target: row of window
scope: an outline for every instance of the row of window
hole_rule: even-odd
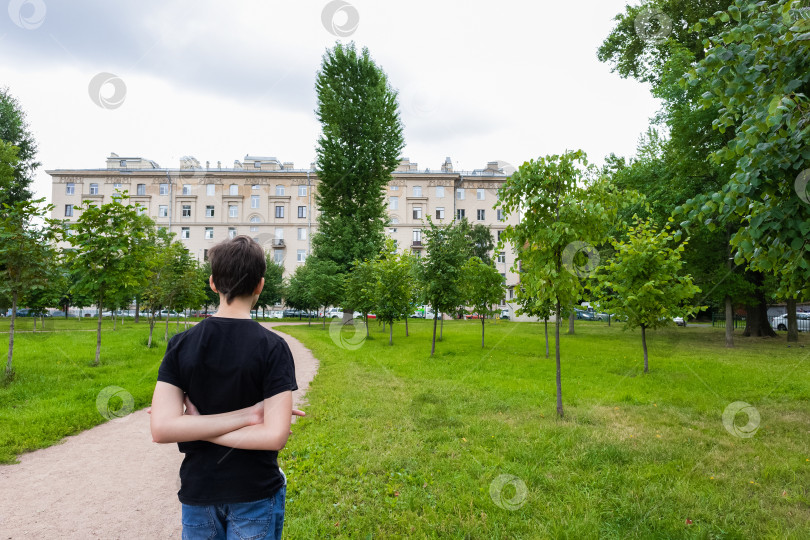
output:
[[[423,217],[423,210],[421,206],[415,206],[412,211],[413,220],[421,220]],[[391,197],[389,201],[389,210],[398,210],[399,206],[397,197]],[[445,219],[445,211],[444,207],[437,207],[435,210],[435,215],[436,219]],[[483,222],[486,218],[486,213],[484,209],[477,209],[476,214],[476,219]],[[464,209],[456,209],[456,219],[460,220],[466,216],[466,213]],[[497,208],[496,212],[498,221],[503,221],[503,211]]]
[[[216,192],[216,184],[206,184],[206,196],[215,196]],[[435,198],[444,198],[445,194],[445,186],[435,186]],[[161,183],[159,186],[159,194],[164,196],[169,194],[169,183]],[[146,184],[136,184],[136,195],[146,195]],[[285,196],[285,185],[275,185],[275,196]],[[192,185],[188,184],[182,184],[182,195],[192,195]],[[229,195],[235,196],[238,195],[239,184],[231,184],[229,187]],[[297,186],[298,196],[305,197],[307,193],[308,186],[304,185]],[[456,195],[457,200],[465,200],[465,188],[456,188]],[[75,192],[75,183],[66,183],[66,195],[73,195]],[[99,183],[91,183],[89,186],[91,195],[97,195],[99,192]],[[422,186],[412,186],[412,192],[414,197],[422,197]],[[476,190],[476,200],[485,200],[485,190],[480,188]],[[262,186],[255,184],[251,186],[251,190],[259,190]],[[113,189],[121,189],[122,184],[116,182]],[[391,191],[397,191],[399,186],[391,186]],[[391,201],[399,198],[391,197]],[[252,197],[258,198],[258,194]]]
[[[283,244],[284,236],[283,231],[285,230],[277,228],[275,231],[274,237],[277,245]],[[297,228],[297,239],[303,241],[307,240],[307,228]],[[204,227],[204,239],[214,239],[214,227]],[[190,239],[190,227],[181,227],[180,239]],[[228,227],[228,234],[229,238],[233,238],[237,235],[237,231],[236,227]],[[255,227],[251,227],[251,232],[257,232]]]
[[[445,186],[435,186],[435,198],[445,198]],[[412,197],[422,197],[423,195],[422,186],[412,186]],[[459,200],[465,200],[466,194],[466,188],[456,188],[456,198]],[[485,189],[479,188],[476,191],[476,200],[485,200]],[[399,191],[399,186],[390,186],[391,191]]]
[[[238,218],[238,205],[228,205],[228,217],[233,218]],[[205,218],[213,218],[215,215],[215,205],[207,205],[205,211]],[[168,205],[159,205],[158,210],[158,217],[164,218],[168,216]],[[304,219],[307,217],[307,206],[298,206],[297,218]],[[191,218],[191,204],[182,206],[182,218]],[[74,214],[74,204],[66,204],[64,213],[65,217],[72,217]],[[284,206],[275,206],[275,218],[284,218]],[[252,200],[251,208],[258,208],[258,196],[255,201]],[[249,220],[253,223],[261,222],[259,218],[255,216]],[[139,214],[144,214],[146,210],[142,205],[139,209]]]
[[[95,195],[99,194],[99,183],[89,183],[89,195]],[[206,184],[206,196],[215,196],[216,192],[216,184]],[[169,195],[169,183],[161,183],[159,186],[159,195]],[[146,195],[146,184],[136,184],[136,195],[142,196]],[[181,195],[192,195],[192,185],[183,183]],[[66,195],[75,195],[75,183],[70,182],[66,184]],[[285,196],[285,185],[275,185],[275,196]],[[228,194],[232,196],[238,195],[239,184],[230,184]],[[308,185],[299,185],[297,190],[299,196],[303,197],[307,196]],[[113,188],[119,191],[122,187],[121,183],[114,183]],[[258,190],[262,187],[258,184],[250,186],[252,190]],[[254,195],[250,198],[258,200],[259,195]]]

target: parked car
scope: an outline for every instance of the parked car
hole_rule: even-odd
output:
[[[295,309],[285,309],[281,315],[285,318],[316,318],[318,315],[317,311],[309,312],[304,311]]]
[[[581,320],[595,320],[594,312],[585,310],[575,309],[576,319]]]
[[[343,310],[340,308],[331,308],[327,310],[326,311],[326,318],[342,318],[343,316]]]
[[[677,326],[686,326],[686,322],[684,318],[679,316],[680,317],[675,317],[673,320]]]
[[[797,312],[796,316],[797,318],[797,326],[799,331],[810,331],[810,313]],[[787,313],[773,318],[771,324],[774,329],[781,331],[787,331],[788,326]]]
[[[510,318],[510,316],[509,309],[502,309],[500,313],[500,318],[502,319],[509,320]]]
[[[179,317],[181,318],[185,318],[185,314],[181,312],[170,311],[166,310],[161,310],[157,316],[158,318],[165,319],[167,315],[168,314],[170,318],[175,318]]]

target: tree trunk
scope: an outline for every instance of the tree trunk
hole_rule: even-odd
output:
[[[481,345],[483,349],[484,347],[484,343],[485,325],[485,320],[482,315],[481,321],[482,325],[482,340]]]
[[[408,321],[408,317],[406,314],[405,321],[405,325],[406,337],[409,337]]]
[[[155,325],[155,321],[154,314],[149,315],[149,335],[147,347],[151,349],[153,338],[153,330]]]
[[[64,306],[64,316],[65,320],[68,320],[69,312],[69,303],[66,303]]]
[[[796,298],[787,298],[787,342],[798,342],[798,327],[796,311]]]
[[[136,297],[134,320],[135,324],[139,323],[140,311],[140,303],[139,305],[140,300],[139,297]]]
[[[755,303],[746,306],[746,324],[745,329],[742,335],[745,337],[777,337],[768,320],[767,315],[767,306],[765,296],[762,287],[765,278],[761,272],[753,272],[753,282],[756,287],[754,295]]]
[[[643,349],[644,361],[644,373],[649,373],[648,362],[648,353],[646,341],[646,329],[644,325],[641,325],[641,332]]]
[[[176,316],[176,333],[179,333],[179,328],[180,316],[179,311]]]
[[[435,351],[436,337],[437,323],[437,319],[438,313],[434,313],[434,322],[432,339],[431,356],[433,356]]]
[[[569,323],[568,334],[572,336],[575,332],[575,326],[576,312],[574,311],[573,310],[569,316]]]
[[[168,337],[169,317],[169,313],[167,308],[167,312],[165,322],[164,341],[168,341]]]
[[[12,294],[12,305],[10,329],[9,340],[9,347],[7,361],[6,371],[5,371],[7,378],[10,378],[12,371],[13,343],[14,344],[15,327],[17,306],[18,296],[18,292],[15,290]]]
[[[546,318],[544,322],[545,338],[545,353],[546,353],[545,357],[549,359],[549,349],[548,328],[548,319]]]
[[[95,357],[94,366],[98,366],[100,363],[101,336],[102,323],[103,303],[101,300],[98,303],[97,329],[97,336],[96,353]]]
[[[611,325],[611,314],[608,314],[608,327],[612,326]]]
[[[326,319],[326,306],[324,306],[323,317],[323,329],[326,329],[325,323]]]
[[[33,321],[33,332],[36,332],[37,328],[37,317],[35,316],[32,317]]]
[[[364,314],[364,318],[367,335],[367,338],[369,338],[369,327],[368,318],[368,314]]]
[[[442,315],[440,328],[440,332],[439,341],[443,341],[443,315]]]
[[[113,312],[111,317],[113,321],[113,330],[116,331],[117,327],[117,320],[114,312]]]
[[[725,298],[725,346],[728,348],[734,348],[733,332],[734,328],[733,311],[733,305],[731,296],[727,295]]]
[[[561,375],[560,348],[560,324],[561,306],[558,298],[556,303],[555,342],[556,364],[556,381],[557,403],[557,410],[558,416],[562,418],[564,415],[562,400]]]
[[[392,322],[390,323],[389,324],[389,345],[393,345],[393,322]]]

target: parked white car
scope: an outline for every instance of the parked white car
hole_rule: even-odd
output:
[[[796,312],[798,331],[810,331],[810,313]],[[788,323],[787,314],[773,317],[771,324],[774,329],[781,331],[787,331]]]

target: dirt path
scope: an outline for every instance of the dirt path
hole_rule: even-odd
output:
[[[0,539],[28,539],[51,538],[156,539],[180,537],[180,504],[176,495],[179,485],[178,472],[182,457],[175,444],[159,445],[151,442],[148,414],[141,410],[66,439],[60,444],[20,456],[20,464],[0,466]],[[289,344],[296,363],[296,376],[299,390],[294,393],[295,407],[304,404],[304,394],[318,369],[318,361],[298,340],[279,332]],[[278,323],[261,323],[270,329]]]

